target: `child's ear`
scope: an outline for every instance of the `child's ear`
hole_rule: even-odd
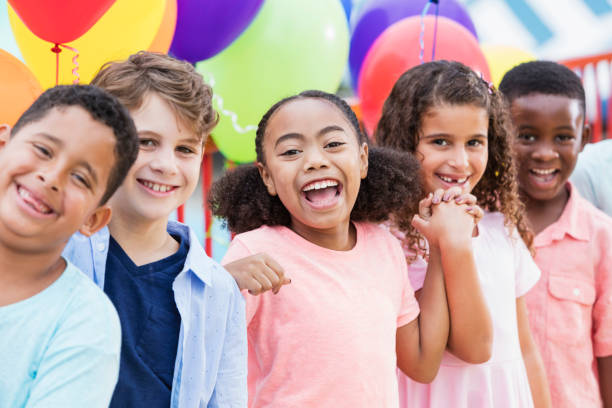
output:
[[[263,163],[257,162],[256,165],[260,175],[263,181],[267,188],[268,193],[273,196],[277,195],[277,194],[273,180],[269,172]]]
[[[592,128],[591,128],[590,124],[585,123],[583,127],[582,133],[582,137],[580,151],[581,153],[587,143],[589,143],[591,139]]]
[[[107,205],[104,205],[97,208],[88,218],[83,225],[79,230],[79,232],[88,237],[92,235],[101,229],[108,224],[111,218],[112,212],[111,208]]]
[[[361,179],[367,178],[366,177],[368,172],[368,168],[369,164],[368,159],[369,148],[367,144],[368,143],[363,143],[360,148],[360,171]]]
[[[9,140],[10,139],[11,129],[9,125],[7,124],[0,124],[0,148],[3,148]]]

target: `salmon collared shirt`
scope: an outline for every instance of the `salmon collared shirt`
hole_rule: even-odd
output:
[[[560,218],[535,237],[536,261],[542,273],[540,281],[526,296],[531,330],[543,358],[551,391],[553,407],[601,407],[602,403],[600,394],[596,358],[612,355],[612,219],[581,197],[569,181],[567,187],[570,197]]]

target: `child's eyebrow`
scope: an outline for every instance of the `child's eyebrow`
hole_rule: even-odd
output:
[[[62,147],[64,144],[64,142],[60,139],[50,134],[43,132],[39,132],[38,135],[43,137],[59,147]]]
[[[305,137],[301,134],[297,133],[288,133],[278,138],[275,143],[275,148],[281,143],[286,140],[293,139],[303,140],[304,138]]]

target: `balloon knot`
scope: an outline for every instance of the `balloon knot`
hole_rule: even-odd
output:
[[[59,54],[61,51],[61,47],[60,49],[59,44],[55,44],[55,45],[52,49],[51,47],[51,51],[57,54]]]

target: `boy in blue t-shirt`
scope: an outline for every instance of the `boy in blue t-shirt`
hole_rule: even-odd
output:
[[[116,383],[119,365],[120,329],[117,314],[108,298],[84,275],[62,257],[61,253],[70,236],[78,230],[85,235],[93,234],[109,222],[111,211],[105,203],[122,181],[136,157],[138,147],[134,124],[128,113],[115,98],[93,86],[58,86],[43,93],[21,117],[11,131],[6,125],[0,126],[0,265],[0,407],[107,407]]]
[[[113,216],[109,226],[91,237],[75,235],[63,253],[91,277],[108,295],[118,311],[123,334],[119,380],[110,407],[246,407],[247,349],[244,300],[234,279],[224,268],[206,256],[194,233],[188,226],[167,219],[193,193],[198,181],[205,140],[219,119],[212,106],[212,91],[191,65],[161,54],[140,52],[123,61],[106,64],[91,82],[115,96],[127,107],[135,121],[140,141],[138,158],[122,185],[110,200]],[[266,256],[259,255],[253,259],[242,260],[234,272],[252,285],[240,287],[255,292],[268,289],[278,290],[285,281],[279,266],[267,266]]]

